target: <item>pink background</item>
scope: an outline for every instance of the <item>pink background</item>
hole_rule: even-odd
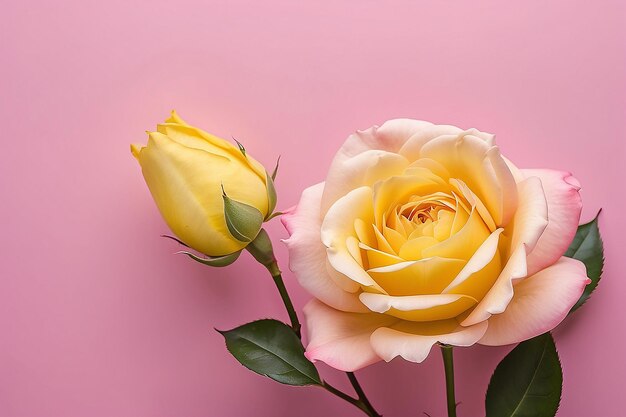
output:
[[[624,107],[626,95],[626,9],[619,1],[529,1],[525,2],[371,1],[314,2],[280,1],[131,1],[125,0],[5,3],[0,24],[2,149],[0,155],[2,237],[0,251],[0,416],[359,416],[357,410],[317,388],[291,388],[250,373],[229,356],[213,326],[225,329],[262,317],[287,318],[270,279],[246,254],[238,264],[221,270],[205,268],[173,254],[179,247],[158,236],[166,232],[127,144],[146,141],[145,132],[176,108],[184,118],[224,137],[235,136],[268,167],[282,154],[278,185],[281,209],[296,204],[301,189],[322,179],[335,150],[351,132],[396,117],[410,117],[496,132],[502,151],[522,167],[548,167],[572,170],[583,184],[585,222],[601,207],[607,259],[604,280],[592,300],[555,332],[565,374],[564,398],[559,416],[622,416],[626,342],[624,307],[626,258],[623,254],[626,206],[623,167],[626,162]],[[434,352],[422,366],[399,361],[374,365],[358,373],[375,406],[387,417],[444,415],[443,375],[439,352]],[[478,347],[456,351],[460,417],[480,416],[489,375],[509,348]],[[309,298],[288,272],[285,279],[299,309]],[[277,244],[282,267],[287,270],[285,249],[277,241],[286,234],[275,220],[268,227]],[[322,375],[347,389],[344,375],[321,365]]]

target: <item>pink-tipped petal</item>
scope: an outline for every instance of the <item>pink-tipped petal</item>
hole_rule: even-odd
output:
[[[333,280],[327,270],[327,262],[326,247],[322,244],[320,235],[321,221],[319,211],[322,192],[324,187],[324,182],[305,189],[297,207],[281,217],[281,221],[291,236],[284,241],[290,254],[289,268],[295,275],[299,282],[309,293],[331,306],[344,311],[365,312],[369,310],[359,301],[358,294],[345,291]]]
[[[381,327],[393,324],[398,320],[390,316],[372,313],[349,313],[336,310],[314,299],[309,302],[303,309],[306,321],[306,327],[309,341],[306,351],[307,358],[314,362],[318,360],[322,361],[334,368],[343,371],[352,372],[381,360],[370,345],[370,337],[375,330]]]
[[[545,192],[548,206],[548,224],[545,231],[528,257],[528,271],[529,275],[541,270],[557,261],[566,251],[573,239],[579,223],[582,206],[582,201],[579,193],[580,183],[568,172],[543,169],[525,169],[521,170],[527,178],[535,176],[540,178]]]
[[[513,228],[511,245],[514,249],[521,244],[525,244],[527,252],[532,251],[548,226],[548,205],[544,190],[541,181],[538,177],[530,177],[523,180],[517,184],[518,190],[519,202],[518,207],[513,220],[512,228]]]
[[[556,263],[518,283],[514,288],[514,296],[504,312],[493,316],[488,320],[489,325],[487,331],[479,343],[486,345],[501,345],[517,343],[531,338],[553,329],[565,318],[573,305],[577,302],[585,287],[591,281],[587,278],[585,266],[578,260],[562,257]]]

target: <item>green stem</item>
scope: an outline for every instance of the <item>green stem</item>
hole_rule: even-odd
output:
[[[324,380],[322,387],[329,392],[346,401],[352,404],[364,412],[367,416],[372,417],[381,417],[371,406],[368,400],[364,401],[360,398],[356,399],[334,387],[325,381]]]
[[[452,346],[448,345],[441,344],[440,346],[443,358],[445,373],[448,417],[457,417],[456,408],[455,392],[454,373],[453,354],[453,350]]]
[[[358,397],[356,399],[332,386],[324,381],[322,387],[331,393],[349,402],[357,407],[370,417],[381,417],[374,408],[370,402],[355,376],[351,371],[346,373]],[[301,338],[301,325],[294,307],[283,281],[280,270],[276,261],[266,266],[274,280],[289,316],[291,322],[291,326],[298,337]]]
[[[347,394],[341,391],[324,381],[322,387],[329,392],[361,409],[366,414],[370,417],[381,417],[372,406],[355,376],[352,372],[347,372],[348,377],[359,398],[354,398]],[[301,326],[295,309],[283,281],[280,270],[275,260],[266,266],[275,282],[291,321],[291,326],[298,337],[301,338]]]
[[[294,307],[283,281],[281,273],[278,267],[276,262],[272,264],[273,268],[268,267],[287,311],[291,322],[291,326],[298,337],[301,338],[301,325]]]
[[[301,339],[301,326],[295,309],[283,281],[280,269],[274,255],[271,240],[265,230],[261,229],[256,237],[246,248],[256,260],[267,268],[271,275],[275,283],[289,316],[291,322],[291,326],[298,338]],[[359,408],[370,417],[381,417],[372,406],[353,373],[347,372],[348,377],[359,398],[354,398],[335,388],[326,382],[321,383],[323,388]]]
[[[378,413],[374,408],[370,402],[353,372],[346,372],[347,375],[354,389],[357,394],[359,399],[367,409],[369,415],[373,417],[382,417]]]

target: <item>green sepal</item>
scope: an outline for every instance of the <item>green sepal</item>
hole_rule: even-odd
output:
[[[267,267],[271,265],[276,262],[271,241],[265,229],[261,229],[257,236],[251,243],[246,246],[246,249],[258,262]]]
[[[279,167],[279,163],[280,163],[281,156],[279,154],[279,158],[278,156],[277,161],[274,169],[271,175],[272,180],[276,181],[275,180],[278,172]]]
[[[237,144],[240,151],[243,155],[243,156],[247,158],[246,150],[242,143],[241,143],[233,137],[233,139],[236,143]]]
[[[243,365],[254,372],[284,384],[297,386],[316,385],[321,385],[322,381],[316,368],[304,355],[304,348],[291,327],[279,321],[272,319],[264,319],[245,324],[232,330],[224,331],[216,330],[224,336],[228,351]]]
[[[222,267],[227,266],[231,264],[237,260],[241,253],[241,250],[227,255],[216,257],[212,257],[206,258],[200,257],[190,252],[186,251],[180,251],[176,254],[183,254],[198,262],[208,266],[217,267]]]
[[[558,409],[562,391],[562,369],[556,348],[552,336],[548,332],[532,339],[522,342],[505,357],[497,367],[491,379],[486,396],[486,417],[554,417]]]
[[[266,218],[266,222],[276,217],[280,216],[284,214],[283,212],[278,211],[276,212],[275,212]]]
[[[250,242],[256,237],[263,223],[263,214],[256,208],[241,202],[231,199],[223,191],[224,210],[225,220],[230,234],[236,239],[242,242]]]
[[[276,206],[277,200],[277,194],[274,183],[273,179],[266,170],[266,184],[268,203],[268,209],[267,214],[264,221],[268,221],[273,216],[273,212]]]
[[[179,239],[173,236],[167,235],[161,235],[161,237],[167,238],[171,240],[175,241],[181,245],[186,246],[184,247],[190,248],[190,246],[186,244],[186,243]]]
[[[583,293],[577,302],[570,311],[570,313],[574,311],[584,304],[590,297],[592,293],[596,288],[601,278],[604,261],[603,250],[603,244],[598,225],[598,220],[601,210],[593,220],[578,227],[576,234],[570,246],[564,256],[579,260],[584,263],[587,271],[587,276],[591,279],[591,283],[586,286]]]

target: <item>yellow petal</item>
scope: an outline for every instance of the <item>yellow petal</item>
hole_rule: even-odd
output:
[[[374,216],[376,220],[376,226],[382,230],[384,214],[394,209],[398,204],[406,202],[413,195],[428,195],[437,192],[441,192],[443,187],[448,186],[440,183],[440,178],[429,172],[428,176],[404,176],[392,177],[384,181],[377,183],[374,187]]]
[[[132,155],[136,158],[138,158],[141,151],[144,147],[144,145],[140,144],[131,144],[130,146]]]
[[[409,163],[406,159],[398,154],[381,150],[367,150],[354,156],[347,158],[345,154],[338,154],[334,160],[327,175],[324,192],[322,200],[322,213],[325,214],[330,206],[338,199],[354,189],[364,186],[371,186],[379,180],[383,180],[392,176],[401,174]]]
[[[441,163],[449,172],[451,177],[459,179],[466,183],[471,190],[482,200],[498,227],[506,225],[511,219],[517,206],[517,190],[514,178],[496,146],[490,146],[488,142],[471,134],[472,132],[467,131],[460,133],[457,137],[443,136],[432,140],[424,145],[420,150],[420,157],[429,158]]]
[[[369,309],[375,312],[388,314],[405,320],[414,321],[432,321],[443,320],[455,317],[477,304],[477,300],[464,295],[448,294],[423,295],[409,296],[392,296],[381,294],[362,293],[359,298]]]
[[[403,244],[399,252],[400,257],[406,260],[418,260],[424,258],[422,255],[423,250],[439,243],[436,239],[430,236],[422,236],[409,240]]]
[[[158,131],[168,136],[173,140],[184,145],[200,149],[204,149],[216,154],[218,154],[239,162],[244,167],[253,171],[265,182],[266,178],[265,168],[248,154],[244,155],[239,148],[225,140],[195,127],[186,124],[164,123],[157,126]]]
[[[347,244],[349,237],[355,237],[356,233],[354,229],[355,219],[359,218],[366,223],[372,223],[372,197],[373,193],[370,187],[364,186],[352,191],[338,200],[330,207],[323,220],[321,228],[321,241],[327,248],[328,259],[333,268],[361,285],[374,288],[382,291],[376,283],[350,253]]]
[[[451,236],[451,232],[452,226],[455,214],[449,211],[445,210],[440,210],[438,213],[438,217],[437,222],[434,227],[434,233],[433,235],[436,240],[442,241]]]
[[[371,225],[366,224],[362,219],[358,218],[354,222],[354,227],[358,240],[363,243],[367,245],[372,247],[376,245],[376,237]]]
[[[376,248],[384,252],[392,254],[397,254],[397,253],[392,247],[385,237],[375,225],[372,225],[372,229],[374,232],[376,239]]]
[[[390,244],[393,249],[395,253],[399,253],[401,246],[406,242],[406,238],[401,234],[395,230],[388,227],[384,224],[382,233],[386,240]]]
[[[170,117],[165,120],[165,123],[174,123],[183,125],[187,126],[188,124],[181,118],[180,117],[175,110],[172,110],[170,116]]]
[[[481,244],[486,240],[490,233],[476,210],[473,210],[467,222],[460,231],[446,240],[438,244],[424,249],[422,253],[424,257],[436,257],[434,256],[465,259],[469,259]]]
[[[440,293],[447,285],[461,270],[466,262],[460,259],[455,259],[435,257],[414,261],[408,261],[384,267],[375,268],[368,270],[369,275],[390,295],[410,295],[433,294]]]
[[[477,299],[482,299],[495,282],[501,270],[501,265],[499,249],[499,245],[504,243],[500,238],[503,229],[498,229],[489,236],[472,256],[463,269],[442,292],[453,294],[464,294],[469,295]]]
[[[375,249],[363,243],[359,243],[359,247],[364,250],[367,258],[368,269],[391,265],[396,264],[400,262],[404,262],[405,260],[395,255]]]

